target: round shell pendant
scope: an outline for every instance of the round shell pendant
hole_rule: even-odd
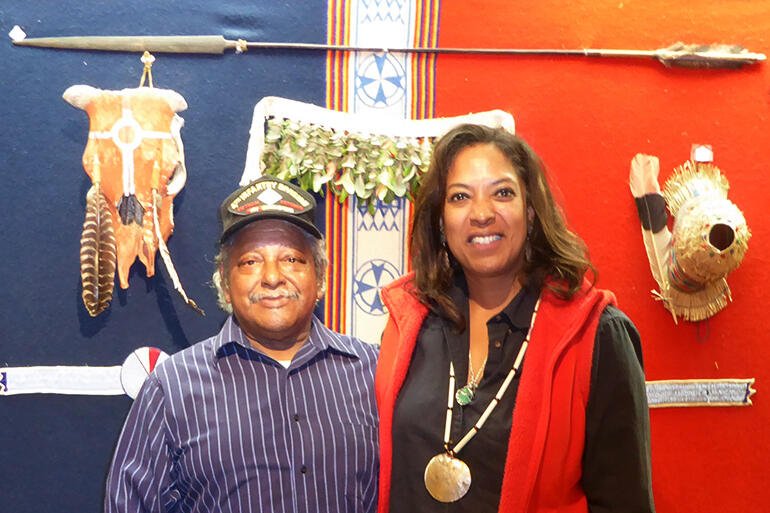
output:
[[[433,457],[426,466],[424,478],[426,488],[433,498],[441,502],[447,503],[456,501],[463,497],[467,492],[471,484],[471,475],[468,466],[461,460],[453,457],[446,453],[442,453]]]
[[[475,394],[475,389],[470,385],[466,385],[457,390],[455,394],[455,399],[459,405],[464,406],[472,402],[474,398]]]

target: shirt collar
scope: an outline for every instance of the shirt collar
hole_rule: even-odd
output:
[[[317,317],[313,316],[308,344],[314,347],[314,351],[324,351],[331,349],[352,357],[359,358],[350,343],[350,339],[328,329]],[[233,315],[229,315],[216,337],[213,346],[214,358],[217,359],[225,355],[223,348],[230,344],[236,344],[252,351],[257,351],[252,345],[238,324]]]
[[[503,310],[501,313],[511,326],[521,331],[525,331],[529,328],[535,305],[539,296],[538,291],[532,289],[525,285],[514,298]]]
[[[233,315],[229,315],[218,334],[216,335],[213,346],[214,358],[217,359],[224,355],[223,348],[232,343],[239,345],[250,350],[254,350],[248,339],[238,325]]]
[[[539,291],[532,289],[525,284],[522,288],[506,307],[498,314],[491,319],[490,322],[507,322],[511,327],[521,331],[527,330],[531,322],[532,312],[539,296]],[[455,277],[453,284],[449,292],[452,299],[456,306],[460,306],[463,314],[468,321],[469,304],[467,283],[463,274],[459,272]]]
[[[325,350],[330,349],[355,358],[359,358],[358,354],[353,347],[352,342],[352,338],[342,335],[327,328],[319,319],[314,316],[312,322],[310,340],[308,341],[320,350]]]

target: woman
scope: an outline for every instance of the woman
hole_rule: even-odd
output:
[[[628,318],[614,306],[614,295],[592,287],[593,270],[581,240],[569,230],[551,194],[539,160],[525,142],[504,130],[465,124],[447,133],[436,145],[431,165],[416,199],[410,251],[414,272],[394,282],[381,293],[391,315],[383,335],[376,385],[381,425],[380,512],[424,512],[655,511],[651,491],[648,412],[638,333]]]

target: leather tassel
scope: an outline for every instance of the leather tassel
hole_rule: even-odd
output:
[[[160,232],[159,222],[157,214],[158,206],[162,201],[162,198],[156,189],[153,192],[153,205],[152,209],[153,217],[153,223],[155,228],[160,255],[168,273],[172,280],[174,287],[178,292],[186,303],[201,315],[205,315],[205,311],[198,307],[194,300],[188,297],[182,286],[181,282],[171,259],[170,253],[164,240]]]
[[[81,269],[82,297],[86,308],[90,315],[95,317],[109,306],[113,294],[116,263],[116,244],[111,213],[106,200],[97,182],[87,193],[86,213],[81,240],[80,263]]]

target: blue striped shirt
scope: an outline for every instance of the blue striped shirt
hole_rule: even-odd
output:
[[[148,378],[131,409],[118,443],[106,487],[105,511],[109,513],[159,512],[375,512],[379,463],[377,430],[378,418],[373,388],[377,349],[357,339],[330,331],[314,317],[309,341],[297,352],[288,368],[253,348],[231,316],[217,335],[181,351],[159,365]]]

